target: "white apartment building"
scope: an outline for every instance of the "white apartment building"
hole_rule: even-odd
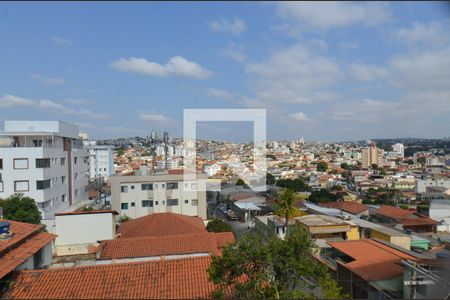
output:
[[[78,135],[78,126],[60,121],[4,121],[4,132],[0,134],[0,198],[6,198],[15,193],[21,193],[34,199],[44,219],[53,219],[55,212],[61,211],[82,200],[87,199],[85,188],[88,183],[88,153]]]
[[[444,178],[440,178],[442,179],[417,179],[416,182],[416,187],[415,192],[418,193],[425,193],[427,187],[444,187],[448,189],[450,189],[450,179]]]
[[[88,143],[89,155],[89,179],[93,180],[98,177],[102,177],[106,181],[108,181],[110,176],[114,174],[114,169],[113,152],[114,146],[110,145],[96,145],[96,141]]]
[[[152,175],[143,175],[121,176],[115,175],[110,177],[112,197],[112,209],[118,212],[120,216],[128,216],[132,218],[136,218],[148,215],[153,213],[170,212],[191,216],[198,216],[204,219],[207,219],[206,191],[206,176],[203,174],[197,174],[197,181],[183,182],[183,174],[154,174]]]
[[[397,143],[392,146],[393,150],[393,152],[398,153],[400,157],[404,157],[404,145],[400,143]]]
[[[204,166],[204,172],[210,177],[214,176],[221,170],[221,166],[219,164],[215,163],[211,164],[208,164]]]

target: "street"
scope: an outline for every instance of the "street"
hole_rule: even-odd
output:
[[[223,212],[218,207],[214,207],[214,205],[210,204],[208,204],[208,211],[210,215],[215,217],[216,218],[221,219],[227,223],[230,224],[235,234],[237,239],[240,239],[245,232],[247,232],[247,226],[245,223],[238,221],[230,221]],[[214,208],[214,212],[213,214],[213,210]]]

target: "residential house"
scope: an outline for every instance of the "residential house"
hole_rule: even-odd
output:
[[[388,205],[382,205],[376,212],[375,216],[381,223],[396,224],[401,224],[404,230],[408,229],[412,231],[419,232],[435,232],[438,222],[430,218],[417,213],[411,210],[407,210],[392,206]]]
[[[349,214],[353,216],[361,217],[362,216],[368,216],[369,214],[369,209],[366,205],[360,204],[356,202],[342,201],[336,201],[332,202],[326,202],[320,203],[320,206],[338,209]]]
[[[0,219],[0,293],[6,286],[7,280],[9,280],[13,271],[39,269],[48,267],[52,261],[52,244],[56,237],[56,235],[45,232],[43,225],[38,225],[2,219]]]

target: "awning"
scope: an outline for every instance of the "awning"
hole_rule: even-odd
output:
[[[253,203],[235,203],[236,206],[241,209],[244,210],[251,211],[249,210],[255,211],[259,211],[262,209]]]

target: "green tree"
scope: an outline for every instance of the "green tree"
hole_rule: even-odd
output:
[[[124,154],[124,149],[123,148],[119,148],[116,150],[118,155],[120,156]]]
[[[425,165],[426,161],[426,158],[424,157],[419,157],[417,160],[417,162],[421,164],[421,165]]]
[[[310,190],[309,189],[309,187],[301,178],[297,178],[293,180],[291,179],[281,179],[276,182],[276,185],[280,187],[291,189],[297,192],[306,191]]]
[[[317,165],[317,171],[324,172],[328,169],[328,164],[325,162],[319,162]]]
[[[284,216],[285,220],[285,225],[287,231],[289,229],[288,224],[289,218],[290,218],[296,214],[298,210],[294,205],[296,198],[295,192],[291,189],[286,189],[279,193],[279,194],[276,201],[275,210],[276,211],[278,215],[280,215]]]
[[[233,230],[231,226],[231,225],[220,219],[215,218],[211,221],[207,223],[206,230],[209,232],[231,232],[234,234]]]
[[[268,173],[267,172],[266,179],[266,184],[268,185],[272,185],[276,183],[276,179],[275,178],[272,174]]]
[[[131,220],[131,217],[127,216],[128,215],[124,215],[120,217],[119,220],[120,223],[123,223],[128,221]]]
[[[311,194],[308,199],[310,199],[308,200],[315,203],[324,202],[332,202],[337,200],[338,199],[337,195],[336,195],[325,189],[321,189],[317,191],[312,191]]]
[[[240,178],[239,178],[236,183],[235,185],[238,186],[246,186],[245,182]]]
[[[378,164],[372,164],[371,166],[373,170],[378,170],[379,166],[378,168]]]
[[[209,279],[217,285],[216,296],[223,296],[228,292],[232,298],[245,299],[257,299],[270,298],[274,299],[293,298],[342,298],[341,290],[330,276],[326,267],[315,259],[311,253],[312,243],[307,233],[298,227],[288,233],[284,241],[274,236],[265,240],[261,235],[254,233],[247,234],[234,245],[227,246],[222,252],[221,256],[212,255],[212,262],[208,271]]]
[[[346,163],[342,163],[340,166],[342,169],[349,170],[351,169],[351,166],[350,165]]]
[[[36,205],[35,200],[29,197],[25,197],[21,194],[16,193],[5,199],[0,199],[0,205],[3,209],[3,214],[5,219],[22,222],[36,224],[40,224],[42,218],[41,214]]]
[[[86,206],[82,208],[82,211],[90,211],[94,210],[92,206]]]

